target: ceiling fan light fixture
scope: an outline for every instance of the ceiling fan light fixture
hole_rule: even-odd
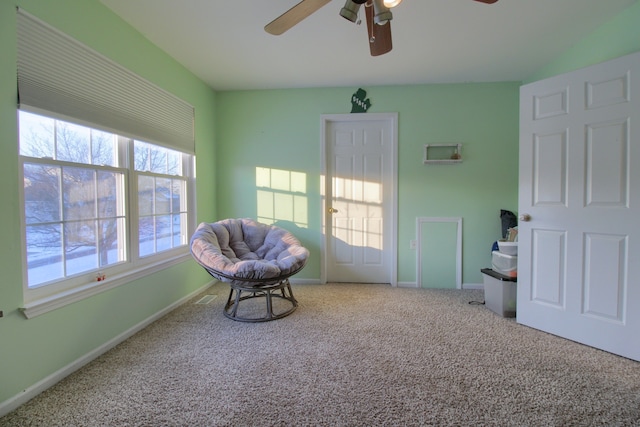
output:
[[[340,11],[340,16],[341,16],[350,21],[355,23],[357,19],[359,10],[361,5],[367,1],[365,0],[346,0],[344,7]]]
[[[401,0],[384,0],[383,2],[384,6],[388,8],[392,8],[398,5],[403,1]]]
[[[385,6],[383,0],[373,0],[374,14],[374,22],[379,25],[385,25],[388,21],[392,20],[393,16],[389,8]]]

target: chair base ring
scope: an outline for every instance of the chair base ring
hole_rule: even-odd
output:
[[[231,287],[228,299],[223,312],[226,317],[235,321],[248,322],[264,322],[279,319],[287,316],[295,311],[298,305],[297,301],[293,295],[288,278],[277,283],[261,286],[245,286],[234,284],[230,284]],[[256,298],[264,298],[265,302],[265,308],[261,310],[264,315],[260,317],[247,316],[239,314],[240,302],[253,299]],[[287,301],[285,310],[275,312],[274,309],[274,298]]]

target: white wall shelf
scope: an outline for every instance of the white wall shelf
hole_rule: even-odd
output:
[[[424,144],[424,153],[423,164],[454,164],[462,162],[461,150],[462,148],[462,143],[453,143],[449,144]]]

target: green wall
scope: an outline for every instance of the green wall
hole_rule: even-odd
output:
[[[463,217],[463,283],[482,283],[480,269],[490,265],[490,250],[492,243],[500,237],[499,209],[517,210],[517,182],[519,83],[503,83],[364,87],[373,105],[368,112],[399,112],[398,136],[398,283],[412,285],[416,280],[416,251],[409,249],[409,241],[416,238],[416,217]],[[307,173],[308,228],[301,228],[295,232],[312,253],[311,260],[297,278],[318,279],[320,275],[321,227],[321,203],[320,188],[321,154],[320,123],[322,114],[349,113],[351,96],[358,87],[253,91],[232,91],[218,93],[217,137],[218,143],[218,181],[226,183],[219,188],[219,217],[255,217],[257,213],[255,167],[266,167]],[[463,142],[463,162],[455,165],[423,165],[423,144]]]
[[[319,279],[321,238],[320,183],[320,114],[349,113],[351,95],[357,87],[260,91],[240,91],[216,93],[115,16],[97,0],[5,0],[0,3],[0,173],[5,210],[0,211],[0,232],[5,241],[0,246],[0,307],[5,316],[0,319],[0,405],[208,282],[210,278],[191,261],[27,321],[17,309],[22,305],[19,186],[17,154],[15,32],[15,5],[21,7],[192,104],[196,107],[197,187],[198,222],[230,217],[257,215],[255,167],[264,167],[307,174],[307,225],[295,231],[312,252],[312,259],[299,276],[311,280]],[[518,105],[518,82],[503,83],[365,87],[373,104],[370,112],[399,112],[399,193],[398,262],[400,283],[415,283],[416,253],[409,249],[409,240],[415,239],[415,218],[423,216],[463,216],[463,283],[481,283],[479,270],[490,262],[489,248],[500,232],[499,209],[517,209]],[[533,70],[528,82],[640,50],[640,6],[638,2],[541,70]],[[463,164],[423,166],[421,149],[425,143],[463,142]]]
[[[192,104],[196,111],[196,140],[198,179],[197,191],[198,219],[211,218],[215,213],[215,176],[210,166],[215,160],[214,150],[215,132],[212,118],[215,114],[216,94],[206,85],[131,28],[96,0],[5,0],[0,3],[0,50],[2,57],[0,64],[0,174],[4,207],[0,212],[0,235],[4,236],[0,249],[0,270],[2,274],[0,285],[0,310],[4,310],[4,317],[0,319],[0,404],[18,395],[24,390],[95,349],[211,281],[204,271],[191,260],[82,301],[28,320],[17,309],[23,305],[22,290],[19,186],[16,102],[16,5],[63,31],[145,78]]]
[[[526,79],[525,84],[574,70],[636,52],[640,50],[640,1],[636,1],[633,5],[586,37],[567,51],[561,56],[534,73]]]
[[[369,112],[399,112],[399,135],[398,284],[414,285],[416,278],[416,253],[409,248],[409,240],[422,238],[414,234],[416,217],[459,216],[463,218],[463,284],[482,283],[480,268],[490,266],[490,246],[500,235],[499,209],[517,210],[519,82],[497,83],[364,87],[373,105]],[[322,245],[320,179],[321,158],[320,119],[322,114],[349,113],[351,95],[358,87],[257,91],[232,91],[218,93],[217,135],[218,139],[218,180],[225,183],[219,187],[219,218],[257,215],[255,167],[267,167],[306,173],[307,182],[307,226],[294,231],[312,252],[311,260],[297,278],[317,279],[320,275],[320,253]],[[529,81],[537,80],[640,50],[640,1],[636,3],[540,70],[533,70]],[[463,144],[463,164],[426,166],[421,163],[424,143],[459,142]]]

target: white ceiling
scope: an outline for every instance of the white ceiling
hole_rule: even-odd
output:
[[[299,0],[100,0],[108,7],[157,45],[216,90],[360,86],[469,82],[522,81],[554,59],[564,51],[638,0],[500,0],[491,6],[470,0],[405,0],[393,10],[392,32],[394,48],[390,53],[377,57],[370,57],[365,23],[358,26],[338,16],[345,0],[334,0],[281,36],[268,35],[262,27],[296,4]]]

